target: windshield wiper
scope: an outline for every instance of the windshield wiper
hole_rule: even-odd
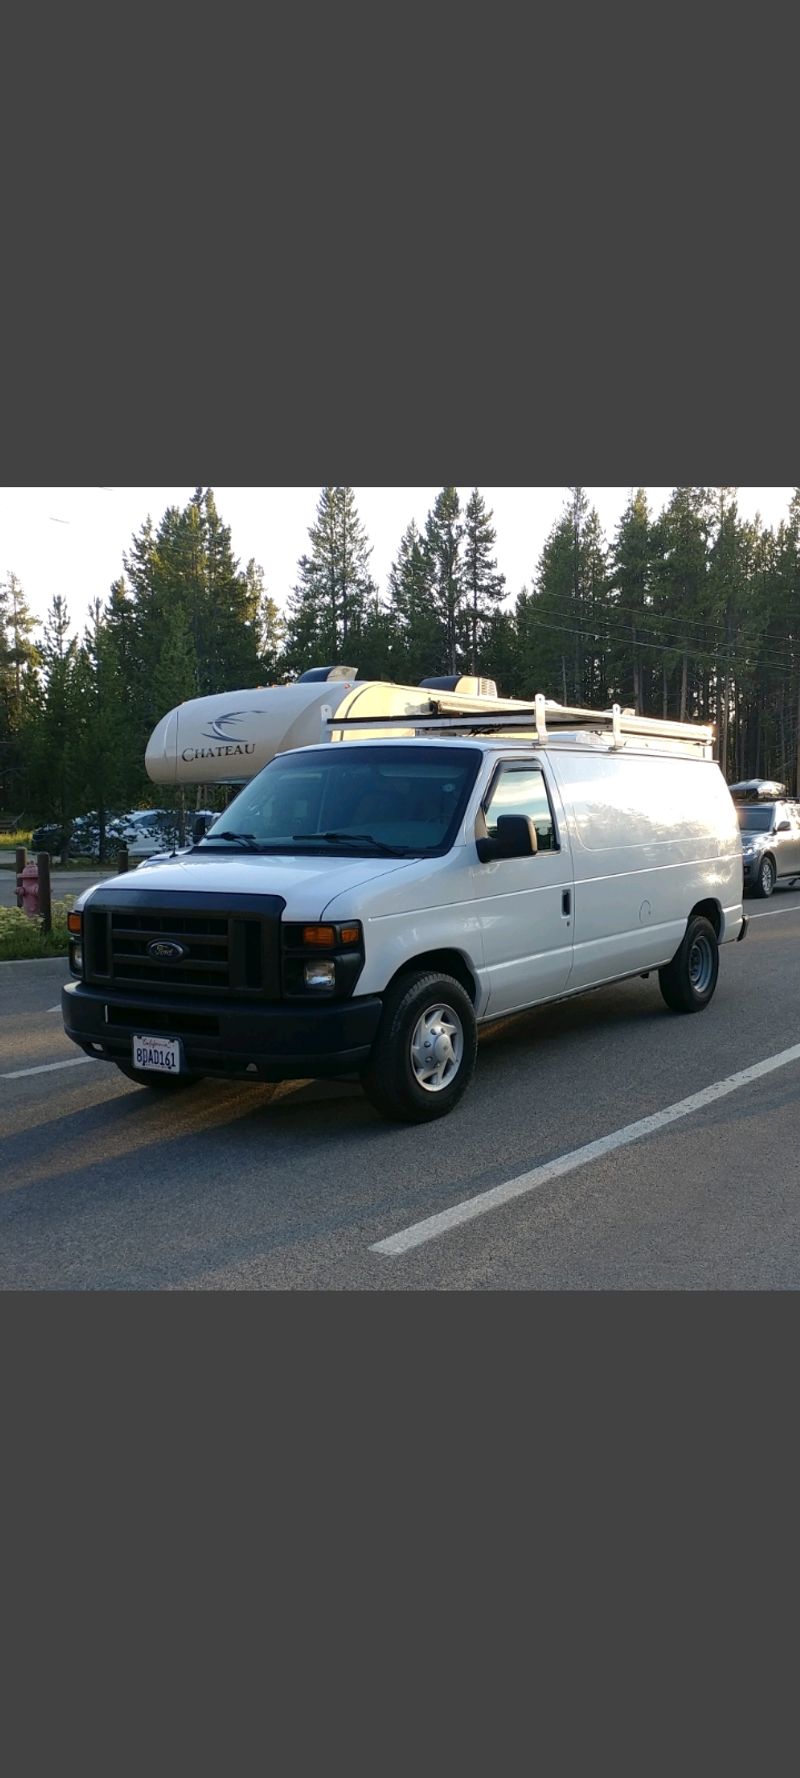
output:
[[[400,857],[408,855],[408,849],[395,847],[368,834],[326,831],[317,833],[295,834],[292,837],[294,841],[307,841],[320,840],[332,844],[368,844],[382,854]]]
[[[214,844],[218,840],[224,840],[238,843],[249,850],[258,851],[262,849],[254,835],[247,833],[237,833],[229,831],[225,831],[204,837]]]

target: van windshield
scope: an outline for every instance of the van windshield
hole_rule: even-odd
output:
[[[202,850],[241,850],[303,854],[309,851],[410,857],[442,853],[451,847],[482,757],[478,750],[417,743],[381,745],[330,742],[321,747],[276,757],[243,789],[198,845]]]
[[[754,804],[752,805],[740,805],[737,810],[740,829],[744,831],[751,831],[770,832],[775,818],[775,808],[773,804]]]

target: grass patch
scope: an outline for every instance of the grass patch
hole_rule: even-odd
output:
[[[0,908],[0,961],[19,960],[68,954],[67,914],[75,901],[73,895],[52,903],[52,930],[48,933],[43,933],[41,919],[30,917],[20,908]]]

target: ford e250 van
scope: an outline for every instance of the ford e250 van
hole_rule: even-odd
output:
[[[397,716],[328,716],[326,740],[280,753],[253,777],[209,831],[189,851],[96,886],[82,896],[72,917],[71,980],[62,993],[65,1031],[86,1053],[108,1060],[140,1084],[175,1092],[206,1076],[267,1080],[359,1076],[372,1104],[387,1118],[423,1123],[451,1111],[466,1090],[475,1067],[478,1030],[494,1019],[654,971],[668,1009],[689,1014],[705,1009],[715,992],[721,946],[744,937],[741,842],[735,808],[711,749],[711,730],[608,712],[568,709],[544,701],[482,713],[420,692],[416,709]]]

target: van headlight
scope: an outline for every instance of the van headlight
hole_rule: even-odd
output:
[[[331,959],[319,959],[304,965],[304,978],[306,987],[320,989],[331,989],[335,987],[336,981],[336,968],[335,961]]]
[[[364,964],[363,928],[360,921],[286,925],[282,930],[282,975],[284,995],[288,997],[321,994],[342,998],[351,995]]]
[[[68,957],[70,972],[79,978],[83,978],[83,947],[82,914],[73,910],[68,913],[67,917],[68,939]]]

